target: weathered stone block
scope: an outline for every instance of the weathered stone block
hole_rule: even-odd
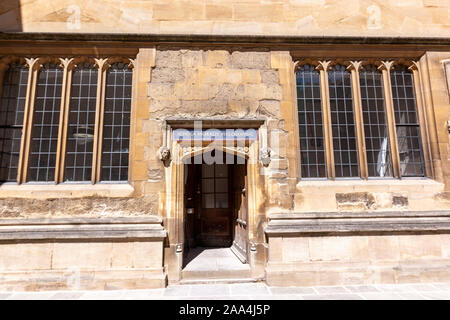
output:
[[[394,194],[392,197],[392,203],[393,207],[402,208],[407,208],[408,206],[408,198],[407,196],[397,195]]]
[[[235,113],[238,117],[244,117],[247,115],[251,114],[255,114],[259,104],[257,101],[243,99],[245,100],[236,100],[234,99],[229,101],[230,110]]]
[[[261,71],[261,79],[263,83],[272,84],[279,84],[279,79],[278,72],[274,70],[263,70],[265,71]]]
[[[54,244],[52,263],[52,269],[60,269],[77,268],[84,269],[88,268],[95,269],[109,269],[111,260],[112,244],[111,242],[68,242],[60,243],[58,242]],[[66,253],[70,252],[70,254]]]
[[[288,135],[286,132],[279,130],[271,130],[269,134],[269,139],[270,147],[272,151],[271,156],[275,158],[286,158],[287,150],[289,146],[288,141]]]
[[[245,69],[243,70],[242,71],[242,83],[260,83],[261,81],[261,75],[259,71],[260,70],[249,69]]]
[[[232,53],[231,58],[231,63],[233,68],[244,69],[270,69],[270,54],[263,52],[236,52],[238,51]]]
[[[130,268],[134,268],[134,264],[133,262],[135,254],[134,250],[134,246],[133,242],[113,242],[111,252],[111,268],[125,268],[129,269]]]
[[[231,58],[229,52],[224,50],[214,50],[212,51],[207,51],[206,53],[206,57],[205,66],[213,68],[228,68],[230,65]]]
[[[265,115],[270,117],[277,118],[280,114],[280,101],[276,100],[262,100],[259,102],[259,106],[257,112],[262,115]]]
[[[36,199],[20,199],[14,198],[4,199],[0,199],[0,217],[36,217],[45,216],[49,217],[56,216],[106,216],[116,214],[121,214],[126,215],[130,214],[137,215],[144,215],[154,213],[151,199],[141,198],[130,198],[131,195],[119,190],[119,192],[123,198],[116,198],[92,196],[83,196],[78,190],[79,198],[74,198]]]
[[[283,251],[283,238],[281,237],[271,237],[269,240],[268,258],[270,262],[278,261],[282,261],[283,257],[282,253]]]
[[[374,196],[370,193],[364,192],[356,192],[352,193],[336,193],[336,200],[338,208],[342,210],[349,209],[347,210],[358,209],[356,210],[365,209],[369,209],[374,208],[376,204]]]
[[[273,69],[288,69],[292,62],[292,58],[288,52],[278,51],[272,51],[270,54],[270,67]]]
[[[157,3],[153,5],[153,19],[166,21],[175,20],[201,20],[203,17],[203,6],[197,4],[190,1],[176,1],[178,2]]]
[[[264,98],[265,94],[265,86],[262,84],[247,84],[244,86],[245,90],[245,96],[249,99],[255,99],[260,100]]]
[[[208,5],[208,3],[205,7],[205,15],[206,19],[213,20],[227,20],[232,18],[232,6],[230,5],[226,5],[225,3],[222,5],[212,5],[214,4]]]
[[[147,178],[147,162],[145,161],[133,161],[132,164],[133,168],[132,166],[131,174],[132,180],[136,180],[137,181],[141,180],[146,180]]]
[[[267,84],[269,85],[265,85],[264,94],[263,98],[265,99],[282,100],[283,96],[283,91],[281,86],[276,84]]]
[[[135,268],[162,268],[163,246],[161,241],[138,241],[134,243],[134,260],[133,260]]]
[[[198,115],[198,114],[209,115],[207,116],[222,115],[228,113],[228,101],[224,100],[218,100],[214,99],[212,100],[186,100],[182,101],[182,106],[179,113],[180,114],[192,115],[193,112]]]
[[[164,83],[152,82],[154,83],[149,83],[148,88],[148,97],[156,99],[167,99],[171,97],[172,97],[174,90],[174,85],[171,83]]]
[[[439,236],[431,235],[406,235],[402,236],[399,236],[399,244],[400,256],[402,260],[419,259],[423,259],[438,258],[442,257],[441,243]]]
[[[182,67],[185,68],[194,68],[203,64],[203,52],[201,51],[196,51],[186,50],[186,51],[182,53],[181,58]]]
[[[300,237],[296,238],[283,238],[282,247],[282,255],[283,261],[289,262],[296,261],[310,261],[310,250],[309,245],[308,238],[304,237]]]
[[[152,74],[152,82],[150,83],[173,83],[177,82],[182,81],[185,79],[184,69],[176,67],[161,67],[157,63],[157,67],[153,69]]]
[[[148,169],[148,174],[147,176],[148,180],[153,181],[158,181],[163,179],[164,173],[162,169],[150,169],[149,171]]]
[[[286,179],[287,177],[287,172],[283,170],[270,170],[269,172],[268,170],[268,175],[270,178],[271,179]]]
[[[286,159],[271,159],[270,168],[272,169],[283,170],[287,170],[288,168],[288,160]]]
[[[177,50],[164,50],[166,51],[157,50],[156,53],[155,64],[157,68],[180,68],[182,64],[181,56],[181,52]],[[152,71],[152,79],[154,75]]]
[[[202,82],[199,84],[191,85],[183,83],[176,83],[174,91],[174,98],[179,98],[183,100],[209,100],[215,98],[218,93],[219,87],[217,83],[211,82]]]
[[[53,243],[18,243],[14,244],[8,243],[0,243],[0,270],[5,271],[34,270],[51,269],[53,247]]]
[[[181,105],[179,99],[174,98],[170,100],[164,100],[152,99],[150,105],[150,109],[149,114],[153,116],[152,117],[156,118],[158,114],[167,114],[171,112],[175,112]]]
[[[260,4],[262,3],[254,4],[243,3],[233,5],[233,17],[235,20],[248,21],[281,21],[283,18],[283,5],[279,3],[269,4]]]

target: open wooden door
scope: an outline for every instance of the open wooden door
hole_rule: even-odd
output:
[[[203,164],[200,169],[201,185],[201,211],[198,216],[200,229],[197,235],[197,242],[200,246],[209,247],[226,247],[231,245],[232,239],[231,224],[232,226],[232,204],[230,200],[230,167],[225,164],[210,164],[212,165]]]
[[[234,237],[231,249],[236,256],[244,263],[247,263],[248,257],[248,237],[247,220],[248,216],[247,193],[247,172],[245,164],[235,164],[233,170],[233,203],[235,219],[233,219],[234,225]]]

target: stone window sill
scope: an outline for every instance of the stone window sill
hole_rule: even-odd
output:
[[[424,191],[431,192],[442,192],[444,189],[444,184],[428,178],[417,178],[391,179],[384,178],[386,179],[371,179],[367,180],[357,179],[327,180],[302,180],[297,183],[297,190],[304,192],[310,189],[315,189],[325,193],[336,191],[341,193],[350,192],[400,192],[409,191],[420,192]]]
[[[6,184],[0,185],[0,198],[32,198],[39,199],[62,198],[100,197],[109,197],[113,198],[124,197],[132,197],[134,190],[133,186],[127,183],[113,183],[85,184],[65,183],[54,185],[56,184],[36,184],[29,183],[20,185],[14,184]]]

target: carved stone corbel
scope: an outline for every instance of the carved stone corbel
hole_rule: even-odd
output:
[[[168,133],[169,128],[166,123],[164,123],[162,128],[163,134],[163,144],[159,149],[159,159],[163,162],[166,167],[170,164],[171,157],[171,153],[169,148],[168,146],[169,144],[167,140],[168,140],[168,136],[171,136]]]
[[[165,162],[170,160],[170,151],[168,147],[162,146],[159,150],[159,157],[161,161]]]
[[[261,162],[265,168],[266,167],[269,166],[270,162],[271,162],[270,151],[268,148],[262,148],[260,151],[260,158]]]

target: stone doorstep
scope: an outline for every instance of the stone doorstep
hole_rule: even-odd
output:
[[[206,279],[211,280],[226,279],[224,280],[241,279],[252,279],[250,267],[246,270],[209,270],[187,271],[182,271],[182,280],[192,280],[199,281]]]
[[[178,285],[202,285],[225,284],[246,283],[253,283],[264,282],[264,279],[252,278],[213,278],[211,279],[183,279],[179,281]]]

